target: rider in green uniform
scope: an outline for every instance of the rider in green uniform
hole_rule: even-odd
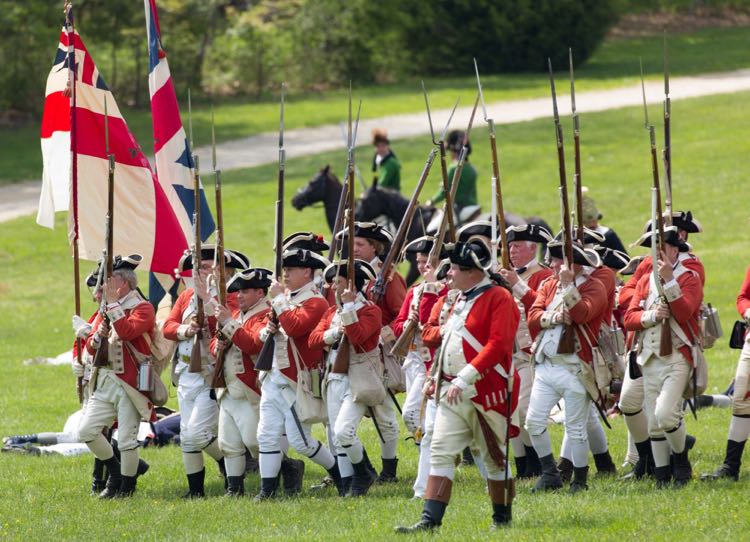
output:
[[[454,203],[458,214],[465,207],[471,205],[477,205],[477,191],[476,187],[477,173],[475,169],[468,161],[468,157],[471,152],[471,145],[467,141],[467,146],[468,150],[459,182]],[[448,182],[451,184],[456,167],[459,155],[463,145],[464,132],[458,130],[454,130],[449,133],[447,141],[447,147],[450,151],[452,156],[453,162],[448,170]],[[436,205],[445,200],[445,193],[441,182],[440,188],[433,198],[427,202],[427,205]]]
[[[373,160],[372,170],[374,175],[374,180],[380,188],[385,188],[392,189],[400,192],[400,174],[401,166],[395,155],[390,147],[389,140],[385,131],[376,128],[372,133],[373,137],[373,145],[375,148],[375,153]]]

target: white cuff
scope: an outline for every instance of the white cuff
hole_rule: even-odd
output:
[[[121,307],[119,303],[107,304],[107,315],[112,323],[113,323],[125,317],[125,312]]]
[[[285,294],[279,294],[273,299],[271,303],[273,309],[277,316],[290,309],[291,307],[288,299]]]
[[[222,327],[221,332],[227,339],[231,341],[233,336],[237,330],[239,330],[241,326],[239,322],[233,319],[229,319]]]
[[[204,311],[208,314],[214,315],[215,311],[219,304],[218,303],[212,296],[207,302],[204,302]]]
[[[474,366],[468,363],[464,368],[460,370],[457,376],[457,379],[462,381],[467,385],[471,385],[479,379],[480,375]],[[467,386],[458,386],[463,389]]]
[[[451,382],[451,384],[456,386],[462,390],[462,391],[466,389],[467,388],[469,384],[460,377],[455,377]]]
[[[423,294],[432,294],[437,295],[438,293],[438,289],[439,283],[426,282],[424,285]]]
[[[641,324],[644,328],[648,328],[652,327],[656,325],[656,310],[648,310],[642,312],[641,319]]]
[[[344,326],[350,325],[358,322],[358,318],[356,308],[354,303],[346,303],[343,308],[340,314],[341,321]]]
[[[563,290],[563,298],[566,308],[570,309],[576,305],[581,299],[580,293],[575,285],[571,284]]]
[[[259,338],[261,342],[265,342],[268,339],[269,335],[269,331],[267,327],[263,327],[259,332]]]
[[[680,298],[682,294],[680,287],[676,279],[673,279],[664,285],[664,293],[666,298],[668,302],[672,302]]]
[[[527,283],[520,278],[517,283],[512,287],[512,291],[515,297],[519,299],[523,298],[530,289]]]
[[[552,311],[544,311],[540,319],[540,326],[543,328],[549,328],[554,326],[554,317],[555,313]]]
[[[190,327],[188,324],[182,324],[178,327],[177,332],[177,339],[181,341],[183,340],[187,340],[188,336],[186,335],[187,331]]]

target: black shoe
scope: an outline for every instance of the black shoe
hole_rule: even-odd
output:
[[[574,475],[573,480],[569,488],[569,494],[573,495],[582,491],[588,490],[587,478],[589,467],[585,466],[586,467],[574,467]]]
[[[559,472],[561,480],[565,484],[570,483],[572,479],[573,475],[573,471],[574,467],[572,461],[566,458],[561,457],[557,464],[557,468]]]
[[[692,478],[692,468],[688,456],[688,450],[686,449],[679,453],[672,454],[674,461],[673,472],[674,486],[677,488],[682,487],[688,484]]]
[[[467,466],[471,466],[475,464],[475,461],[473,456],[469,447],[464,448],[464,449],[462,453],[462,460],[461,464]]]
[[[519,473],[519,477],[527,478],[531,478],[539,476],[542,474],[542,466],[536,450],[531,446],[524,446],[526,454],[526,470],[522,477]]]
[[[225,497],[239,497],[244,496],[245,492],[244,481],[244,476],[227,476],[227,489],[225,493]]]
[[[105,468],[105,463],[101,460],[95,457],[94,460],[94,466],[92,476],[92,485],[91,487],[92,495],[97,495],[103,491],[106,485]]]
[[[493,522],[493,529],[502,527],[506,527],[510,525],[512,518],[512,505],[510,504],[505,505],[501,504],[492,504],[493,512],[492,516]]]
[[[333,467],[332,467],[327,471],[330,477],[332,478],[334,485],[337,489],[339,496],[342,497],[346,496],[346,493],[340,473],[338,463],[334,463]]]
[[[99,494],[99,498],[106,499],[115,498],[119,492],[122,484],[122,477],[120,471],[120,464],[116,457],[114,456],[104,462],[109,474],[104,490]]]
[[[594,460],[597,471],[596,476],[599,477],[615,475],[618,473],[615,465],[608,450],[600,454],[594,454]]]
[[[655,467],[654,476],[656,480],[656,489],[663,489],[668,488],[671,480],[671,467],[669,465],[661,467]]]
[[[355,497],[364,496],[375,481],[375,477],[371,471],[367,467],[364,460],[359,463],[351,465],[354,470],[350,490],[348,496]]]
[[[146,474],[150,467],[150,466],[147,462],[142,459],[139,459],[136,476],[139,477],[145,474]]]
[[[535,485],[532,489],[532,493],[543,491],[553,491],[562,488],[563,484],[559,473],[555,464],[553,455],[550,454],[539,459],[542,467],[542,473]]]
[[[746,441],[739,442],[728,440],[724,462],[717,470],[712,473],[703,474],[700,479],[706,481],[728,478],[738,481],[742,455]]]
[[[350,493],[353,480],[353,476],[350,476],[346,477],[342,477],[341,480],[343,494],[339,496],[346,496]]]
[[[378,473],[377,471],[372,464],[367,453],[366,448],[365,450],[363,446],[363,459],[368,469],[373,475],[376,479],[378,477]]]
[[[254,501],[258,502],[270,499],[276,496],[276,492],[278,488],[279,482],[278,476],[273,478],[261,478],[261,488],[259,493],[254,497]]]
[[[515,464],[515,468],[516,476],[519,480],[525,478],[526,468],[526,455],[521,457],[514,457]]]
[[[122,482],[119,490],[115,496],[115,498],[124,498],[131,497],[135,493],[137,478],[136,476],[126,476],[122,475]]]
[[[404,534],[433,531],[441,525],[444,514],[448,504],[433,500],[425,500],[423,512],[421,520],[417,523],[409,527],[403,526],[399,526],[395,528],[395,533]]]
[[[376,483],[380,484],[385,483],[394,483],[398,482],[397,473],[398,458],[388,459],[382,458],[382,470],[380,474],[376,479]]]
[[[636,480],[640,480],[646,475],[654,472],[652,452],[651,449],[651,443],[650,438],[641,442],[635,443],[639,458],[632,470],[632,478]]]
[[[205,468],[200,471],[187,475],[188,484],[189,488],[187,493],[183,495],[184,499],[202,498],[205,497],[204,480],[205,482]]]
[[[697,440],[698,439],[694,436],[689,434],[686,434],[685,447],[685,449],[689,451],[692,450]]]
[[[288,496],[292,496],[301,493],[305,468],[305,463],[301,460],[285,457],[282,461],[280,470],[283,480],[283,485],[284,493]]]

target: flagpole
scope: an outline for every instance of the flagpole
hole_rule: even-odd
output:
[[[78,235],[77,181],[77,145],[76,112],[77,103],[76,96],[76,69],[72,5],[69,1],[66,5],[66,30],[68,37],[68,64],[71,105],[70,109],[71,137],[71,186],[73,218],[73,236],[72,240],[73,250],[73,270],[75,314],[80,317],[81,309],[80,282],[80,265]],[[76,337],[76,363],[83,366],[82,357],[83,342],[80,338]],[[76,382],[76,388],[79,404],[83,404],[83,377],[79,376]]]

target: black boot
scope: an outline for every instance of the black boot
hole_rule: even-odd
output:
[[[205,497],[204,480],[205,482],[205,468],[197,472],[187,475],[189,490],[183,497],[185,499],[200,498]]]
[[[94,464],[91,490],[93,495],[97,495],[102,492],[105,488],[106,483],[106,479],[104,474],[105,468],[105,463],[101,460],[95,457],[94,460]]]
[[[137,477],[135,476],[128,476],[122,475],[122,482],[119,491],[115,496],[115,498],[126,498],[131,496],[135,493]]]
[[[305,467],[304,461],[285,457],[282,461],[280,470],[283,480],[283,488],[286,495],[291,496],[301,494]]]
[[[561,457],[557,464],[557,468],[559,472],[561,480],[565,484],[570,483],[573,477],[573,469],[574,469],[572,461],[566,458]]]
[[[539,458],[533,446],[524,446],[526,453],[526,470],[522,477],[519,473],[519,477],[526,478],[533,478],[542,474],[542,466]]]
[[[519,479],[525,477],[526,467],[526,455],[521,457],[514,457],[515,465],[516,475]]]
[[[574,467],[573,471],[574,475],[573,480],[570,486],[569,490],[569,494],[573,495],[579,492],[584,491],[588,489],[587,478],[589,467],[585,466],[586,467]]]
[[[726,478],[730,478],[738,482],[742,455],[746,441],[739,442],[728,440],[726,450],[725,458],[722,465],[712,473],[703,474],[700,480],[708,481]]]
[[[668,487],[671,479],[671,467],[668,465],[660,467],[655,467],[654,472],[654,476],[656,480],[656,489],[664,489]]]
[[[227,476],[227,489],[225,493],[225,497],[239,497],[244,496],[245,492],[244,481],[244,476]]]
[[[117,458],[113,455],[110,459],[104,461],[104,462],[109,474],[104,490],[99,494],[99,498],[106,499],[115,498],[119,492],[122,484],[122,477],[120,471],[120,464]]]
[[[553,455],[550,454],[539,459],[542,469],[542,473],[531,492],[552,491],[564,487],[559,473],[555,464]]]
[[[646,475],[654,472],[653,459],[651,448],[651,442],[649,438],[644,441],[635,443],[639,458],[633,468],[631,475],[627,475],[623,478],[632,478],[636,480],[640,480]]]
[[[406,534],[433,530],[440,526],[451,495],[452,486],[452,482],[448,477],[431,476],[428,479],[422,516],[419,522],[409,527],[401,526],[395,528],[395,532]]]
[[[507,481],[500,481],[488,480],[488,492],[491,499],[493,510],[492,519],[493,517],[493,529],[510,526],[512,518],[512,503],[515,496],[515,481],[511,479]]]
[[[674,464],[673,469],[674,486],[677,488],[685,486],[692,478],[692,468],[688,456],[688,450],[686,449],[679,453],[673,453]]]
[[[223,478],[224,482],[224,486],[225,492],[228,488],[228,483],[225,464],[224,458],[222,457],[221,459],[217,460],[217,464],[221,475]]]
[[[609,450],[608,450],[600,454],[595,454],[593,455],[597,471],[596,476],[599,477],[608,476],[617,474],[617,470],[615,465],[612,460]]]
[[[462,465],[470,466],[475,464],[474,458],[469,447],[465,447],[462,453]]]
[[[146,474],[150,467],[150,466],[147,462],[142,459],[139,459],[136,476],[139,477],[145,474]]]
[[[332,479],[334,484],[338,492],[339,496],[343,497],[346,496],[346,492],[344,486],[339,470],[338,463],[334,463],[333,467],[327,470],[328,473]]]
[[[279,482],[278,476],[273,478],[261,478],[261,485],[260,492],[253,498],[256,502],[270,499],[275,497]]]
[[[382,470],[380,474],[377,478],[375,483],[394,483],[398,482],[397,475],[397,469],[398,459],[396,458],[390,459],[382,458]]]
[[[354,474],[352,478],[350,489],[348,496],[355,497],[364,496],[375,481],[375,476],[368,468],[363,457],[363,460],[358,464],[352,463]]]
[[[341,482],[343,490],[343,495],[340,496],[348,496],[351,490],[353,480],[353,476],[349,476],[347,477],[343,477],[341,478]]]

